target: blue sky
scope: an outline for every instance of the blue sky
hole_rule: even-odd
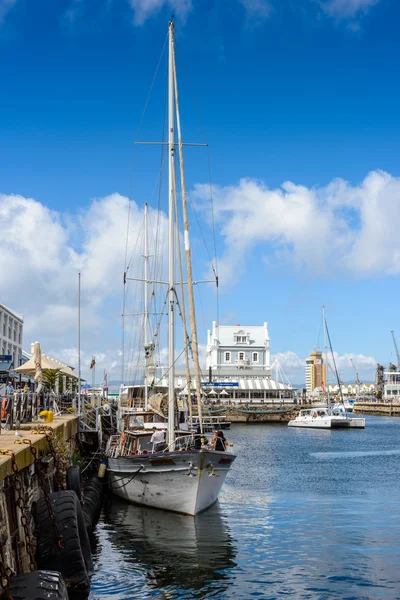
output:
[[[393,0],[122,0],[0,0],[0,134],[0,223],[6,242],[0,259],[2,290],[1,301],[26,315],[26,347],[35,338],[42,340],[46,350],[72,362],[76,356],[76,271],[83,270],[85,333],[83,348],[85,364],[93,353],[99,356],[99,366],[117,374],[126,206],[130,188],[133,141],[165,38],[169,15],[175,12],[177,57],[185,140],[203,142],[203,133],[192,100],[193,93],[210,148],[221,284],[220,315],[223,322],[250,324],[269,322],[273,354],[279,354],[292,381],[303,381],[302,360],[317,343],[321,305],[325,303],[333,341],[340,358],[344,380],[352,377],[348,357],[353,354],[365,380],[373,378],[374,362],[394,360],[390,329],[400,330],[396,314],[400,265],[400,186],[398,160],[400,154],[399,3]],[[133,174],[134,236],[145,199],[156,208],[158,195],[152,192],[159,164],[159,149],[136,148]],[[207,151],[199,147],[186,152],[188,183],[210,246]],[[163,59],[138,138],[156,140],[162,136],[165,72]],[[204,328],[217,316],[210,292],[205,289],[199,335],[205,341]],[[196,226],[193,231],[199,277],[209,268]]]

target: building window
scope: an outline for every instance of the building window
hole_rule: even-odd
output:
[[[225,352],[225,361],[226,363],[230,363],[231,361],[231,353],[229,352]]]
[[[18,334],[18,344],[21,345],[21,326],[20,326]]]
[[[259,356],[258,352],[254,352],[252,355],[252,359],[253,363],[258,363],[259,361]]]
[[[245,336],[237,335],[236,338],[236,343],[247,343],[247,336]]]
[[[240,361],[243,361],[245,357],[245,356],[244,352],[239,352],[239,353],[238,357]]]

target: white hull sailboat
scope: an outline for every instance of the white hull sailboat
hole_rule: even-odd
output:
[[[113,492],[120,497],[138,504],[170,511],[193,515],[203,511],[216,502],[227,474],[235,456],[225,452],[203,450],[193,451],[158,453],[132,457],[109,459],[110,481]]]
[[[328,406],[322,408],[315,406],[309,409],[304,409],[300,410],[297,416],[288,422],[288,426],[293,427],[320,429],[345,429],[352,428],[365,429],[365,418],[349,416],[346,411],[341,388],[341,382],[338,373],[326,321],[324,308],[322,308],[322,317],[324,333],[324,339],[326,368],[328,368],[326,336],[328,336],[333,362],[338,383],[341,402],[334,405],[333,408],[328,408],[330,402],[329,395],[329,386],[327,386],[327,402]]]
[[[190,515],[195,515],[211,506],[217,500],[226,476],[236,457],[231,453],[214,449],[204,445],[199,357],[195,314],[188,218],[184,175],[177,81],[174,48],[174,23],[169,22],[168,97],[168,157],[169,161],[168,256],[168,403],[167,444],[163,452],[155,452],[149,445],[150,438],[148,429],[134,427],[110,438],[106,453],[108,457],[108,467],[112,489],[115,494],[131,502],[147,506]],[[175,317],[182,314],[185,344],[185,357],[188,362],[188,346],[190,345],[193,357],[198,420],[200,431],[195,434],[177,422],[175,379]],[[190,330],[190,340],[186,330],[182,271],[180,267],[181,296],[178,304],[175,273],[176,205],[175,153],[177,147],[179,152],[179,157],[187,282],[187,294],[189,302]],[[187,361],[187,385],[190,390],[190,375]],[[177,126],[178,140],[175,140],[175,113]],[[144,346],[145,350],[151,347],[152,343],[147,341]],[[190,394],[188,394],[190,411],[191,411]],[[146,274],[144,281],[149,281]]]

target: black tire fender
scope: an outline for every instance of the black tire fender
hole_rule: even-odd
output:
[[[68,600],[68,592],[63,578],[60,572],[41,570],[28,573],[19,574],[12,577],[8,589],[8,594],[14,600]]]
[[[79,592],[88,593],[90,589],[89,574],[93,569],[91,548],[82,509],[75,491],[69,490],[52,493],[49,498],[54,515],[54,519],[62,538],[62,547],[59,546],[54,525],[44,498],[38,500],[36,512],[37,560],[38,567],[58,571],[63,575],[67,588],[71,588]]]
[[[67,468],[66,481],[68,490],[73,490],[77,494],[78,498],[81,503],[83,502],[83,488],[81,471],[80,466],[74,465]]]

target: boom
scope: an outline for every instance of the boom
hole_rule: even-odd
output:
[[[395,349],[395,351],[397,359],[397,365],[399,369],[400,367],[400,357],[398,348],[395,337],[394,332],[394,330],[391,331],[391,332],[394,345]]]

